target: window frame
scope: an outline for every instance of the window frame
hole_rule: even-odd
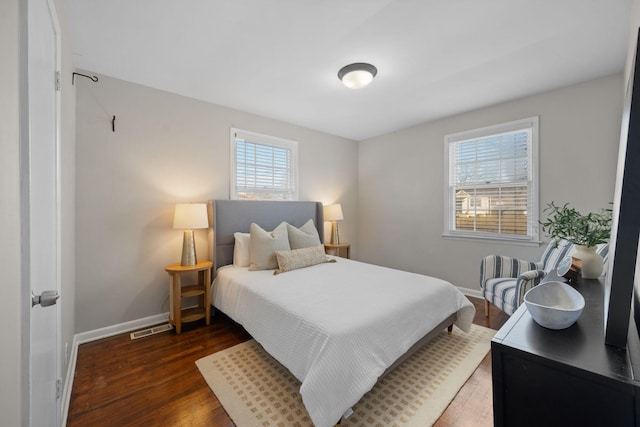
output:
[[[298,184],[298,142],[268,135],[231,127],[230,132],[230,200],[298,200],[299,185]],[[290,193],[292,198],[265,197],[261,197],[261,194],[268,194],[270,190],[262,191],[256,191],[257,196],[253,197],[240,197],[237,185],[237,138],[239,134],[241,138],[248,142],[261,145],[286,149],[291,153],[290,160],[291,164],[287,168],[288,173],[294,175],[286,180],[293,184],[294,188],[284,191],[272,188],[271,194],[279,194]]]
[[[527,118],[451,134],[445,135],[444,140],[444,156],[445,160],[444,181],[444,228],[443,237],[455,239],[466,239],[492,241],[528,245],[536,245],[540,244],[539,237],[539,174],[538,170],[539,158],[539,115]],[[456,212],[455,189],[459,187],[455,182],[451,182],[455,175],[451,171],[455,166],[449,157],[451,145],[460,142],[484,138],[501,134],[521,131],[529,128],[531,132],[527,156],[528,160],[527,197],[527,235],[521,235],[482,231],[456,230]],[[477,188],[482,188],[482,185],[475,184]]]

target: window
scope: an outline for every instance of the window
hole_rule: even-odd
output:
[[[231,199],[261,199],[284,200],[297,200],[298,195],[297,182],[297,142],[259,134],[237,129],[231,129],[231,190]]]
[[[454,237],[476,238],[538,242],[537,150],[538,128],[538,116],[527,119],[445,136],[445,164],[448,165],[445,210],[445,236]]]

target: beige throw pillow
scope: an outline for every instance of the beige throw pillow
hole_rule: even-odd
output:
[[[287,231],[287,225],[284,221],[269,233],[253,222],[250,227],[250,261],[249,270],[253,271],[258,270],[265,270],[278,268],[275,252],[279,250],[290,250]]]
[[[290,247],[292,250],[317,246],[321,244],[318,232],[312,219],[310,219],[301,227],[299,229],[287,223],[288,236]]]
[[[275,251],[279,269],[273,274],[276,274],[311,266],[326,262],[335,262],[335,260],[329,259],[326,257],[323,245],[319,245],[317,246],[286,251]]]

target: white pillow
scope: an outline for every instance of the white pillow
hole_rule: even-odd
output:
[[[279,269],[274,272],[274,274],[278,274],[297,269],[308,267],[322,263],[331,262],[336,262],[336,260],[327,258],[323,245],[317,245],[317,246],[291,250],[289,251],[275,251]]]
[[[287,228],[289,243],[292,250],[311,247],[315,247],[321,244],[318,232],[312,219],[310,219],[301,227],[299,229],[287,223]]]
[[[250,264],[250,233],[245,233],[235,232],[234,235],[235,241],[234,250],[233,265],[237,267],[248,267]]]
[[[278,265],[275,252],[281,250],[290,250],[287,231],[287,224],[284,222],[279,225],[271,232],[266,231],[253,222],[250,227],[250,260],[249,271],[261,270],[276,269]]]

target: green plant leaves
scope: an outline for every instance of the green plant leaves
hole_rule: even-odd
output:
[[[578,245],[591,246],[607,242],[610,238],[612,217],[612,209],[603,209],[599,212],[593,212],[583,215],[578,211],[567,203],[562,206],[558,206],[553,201],[547,205],[544,211],[547,215],[546,221],[540,221],[543,231],[553,238],[560,238],[571,242]]]

